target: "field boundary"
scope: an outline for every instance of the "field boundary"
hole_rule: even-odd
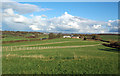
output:
[[[96,44],[94,45],[86,45],[74,46],[60,46],[50,47],[52,46],[46,47],[16,47],[18,48],[14,47],[8,47],[10,48],[6,47],[8,48],[4,48],[4,51],[16,51],[29,50],[36,50],[40,49],[38,50],[44,49],[48,49],[61,48],[71,48],[84,47],[95,46],[100,45],[102,44]]]

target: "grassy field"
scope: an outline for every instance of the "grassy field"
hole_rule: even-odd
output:
[[[31,41],[23,42],[9,43],[3,44],[3,53],[2,70],[3,74],[117,74],[118,72],[118,50],[113,48],[103,46],[103,45],[100,44],[103,42],[97,41],[84,41],[80,39],[64,39],[60,38],[62,39],[55,39],[39,41],[35,41],[29,42]],[[19,49],[21,47],[28,48],[32,48],[34,49],[29,50],[30,49],[22,50],[16,50],[14,51],[6,50],[6,48],[13,48],[11,46],[16,47]],[[40,47],[40,49],[35,49],[33,47],[38,48]],[[91,46],[92,45],[94,46]],[[53,48],[50,48],[51,47]]]
[[[34,38],[26,38],[31,36],[35,34],[30,33],[24,34],[23,35],[19,34],[15,34],[7,33],[9,34],[5,34],[1,35],[6,37],[1,39],[3,40],[1,41],[10,41],[23,40],[28,40],[37,39],[44,38],[48,38],[48,35],[42,34],[38,35]]]
[[[120,37],[120,36],[116,35],[100,35],[100,37],[104,40],[112,41],[110,40],[114,41],[118,41],[118,40]]]

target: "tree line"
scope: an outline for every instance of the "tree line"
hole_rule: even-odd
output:
[[[56,34],[52,33],[49,33],[49,39],[60,38],[62,38],[63,34],[61,33]]]

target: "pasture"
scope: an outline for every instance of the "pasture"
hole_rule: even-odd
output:
[[[29,41],[25,42],[7,43],[2,45],[2,50],[3,48],[2,55],[3,56],[2,63],[2,70],[3,74],[117,74],[118,72],[118,54],[119,54],[117,49],[109,47],[104,47],[106,46],[100,45],[104,42],[96,41],[88,41],[86,40],[84,41],[80,39],[67,39],[58,38],[60,39],[55,39],[39,41]]]
[[[118,41],[118,40],[120,37],[119,35],[101,35],[99,36],[103,39],[101,40],[113,41]]]
[[[38,33],[34,32],[30,33],[32,32],[21,32],[9,31],[10,32],[3,31],[2,38],[3,36],[2,41],[10,41],[23,40],[28,40],[37,39],[44,38],[48,38],[48,35]]]

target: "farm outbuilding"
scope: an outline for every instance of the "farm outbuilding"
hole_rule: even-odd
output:
[[[71,38],[71,36],[63,36],[63,38]]]
[[[80,37],[79,36],[75,36],[71,35],[72,36],[63,36],[63,38],[75,38],[79,39]]]
[[[74,36],[70,38],[78,38],[79,39],[81,37],[77,36]]]

